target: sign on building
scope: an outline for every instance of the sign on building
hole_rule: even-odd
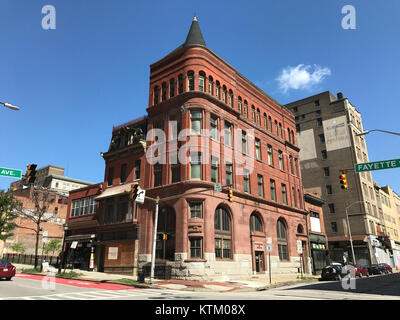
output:
[[[78,242],[79,241],[73,241],[70,248],[75,249],[76,249]]]
[[[297,252],[300,254],[302,254],[302,242],[301,240],[297,240]]]
[[[109,247],[108,250],[108,260],[117,260],[118,258],[118,247]]]

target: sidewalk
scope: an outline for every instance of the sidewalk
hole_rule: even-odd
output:
[[[76,280],[81,280],[99,282],[108,282],[112,283],[119,280],[130,280],[131,284],[126,284],[140,288],[152,288],[177,290],[198,291],[227,292],[236,290],[245,291],[265,290],[285,285],[290,285],[300,283],[318,282],[319,276],[306,275],[308,280],[303,280],[297,279],[298,274],[286,275],[272,275],[272,280],[270,285],[268,277],[260,277],[254,276],[249,279],[245,279],[224,281],[204,281],[182,280],[173,279],[167,280],[155,279],[153,284],[148,284],[148,279],[143,283],[137,282],[137,277],[133,276],[121,275],[98,272],[93,272],[77,269],[73,269],[74,272],[81,274]],[[22,269],[33,269],[33,266],[18,264],[14,264],[17,269],[17,273],[21,273]],[[49,273],[42,272],[41,275],[49,275]],[[67,268],[67,273],[71,270]]]

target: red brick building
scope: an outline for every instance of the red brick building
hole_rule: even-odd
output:
[[[191,278],[245,277],[255,274],[268,274],[266,263],[266,241],[272,239],[271,261],[274,274],[298,272],[299,260],[296,241],[302,240],[307,250],[307,231],[298,234],[298,230],[307,230],[299,162],[299,149],[296,141],[294,116],[207,47],[195,17],[185,43],[150,67],[149,105],[146,117],[129,122],[113,129],[113,136],[108,152],[103,154],[106,164],[104,183],[95,188],[90,187],[71,192],[70,200],[78,200],[84,195],[80,192],[93,192],[98,205],[97,212],[80,217],[70,216],[67,223],[77,237],[96,232],[96,266],[100,271],[124,273],[147,272],[151,259],[153,229],[155,206],[153,201],[147,200],[140,206],[128,200],[132,183],[139,183],[149,197],[160,197],[156,259],[156,272],[170,272],[172,277]],[[153,129],[160,129],[165,135],[154,140]],[[221,183],[223,191],[214,191],[214,183]],[[233,201],[228,200],[229,189],[233,189]],[[85,231],[82,226],[90,222],[90,227]],[[74,210],[74,204],[70,201],[69,210]],[[172,199],[167,198],[176,195],[181,197]],[[186,129],[188,134],[181,133]]]
[[[13,230],[13,236],[9,238],[5,241],[5,248],[3,253],[14,253],[11,247],[14,243],[19,243],[25,248],[25,254],[35,254],[36,236],[35,230],[37,226],[32,220],[26,217],[28,215],[34,215],[36,203],[33,198],[34,187],[32,185],[26,188],[20,188],[13,190],[14,198],[21,202],[21,215],[13,221],[17,224],[17,228]],[[45,204],[47,208],[42,219],[43,221],[40,226],[42,229],[39,236],[39,254],[42,254],[42,249],[44,244],[42,240],[44,235],[49,240],[58,239],[61,243],[63,236],[63,225],[66,221],[68,200],[67,196],[56,191],[52,190],[46,190],[41,193],[39,189],[39,204],[42,208]],[[48,196],[47,200],[43,203],[42,196],[44,194]]]

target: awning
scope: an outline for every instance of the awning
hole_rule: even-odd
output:
[[[128,183],[123,185],[112,187],[107,188],[104,192],[99,195],[100,196],[95,197],[95,200],[100,200],[106,198],[120,195],[127,194],[130,192],[132,183]]]
[[[72,241],[85,240],[89,240],[93,237],[91,236],[95,236],[95,234],[83,234],[79,235],[75,235],[67,236],[65,239],[65,241]]]
[[[310,242],[325,244],[327,243],[325,242],[327,242],[325,237],[320,235],[309,234],[311,235],[309,236]]]

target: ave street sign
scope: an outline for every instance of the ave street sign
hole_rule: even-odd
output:
[[[400,167],[400,159],[394,159],[390,160],[385,160],[373,162],[355,164],[355,172],[357,173],[367,171],[379,170],[384,169],[396,168]]]
[[[0,176],[3,176],[15,178],[21,178],[22,174],[22,170],[6,168],[0,168]]]

